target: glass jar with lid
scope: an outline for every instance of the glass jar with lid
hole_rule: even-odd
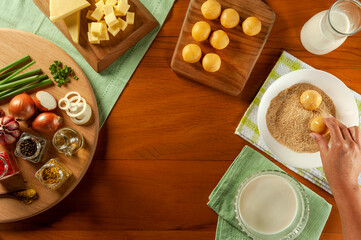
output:
[[[31,162],[36,163],[40,162],[43,158],[44,157],[48,147],[48,142],[46,139],[27,133],[28,132],[23,132],[21,136],[16,145],[15,154],[18,157]]]
[[[50,159],[47,163],[40,168],[35,174],[36,178],[48,189],[51,190],[55,190],[61,187],[66,180],[70,178],[72,174],[70,170],[60,161],[56,159]]]
[[[0,151],[0,180],[2,180],[10,177],[15,175],[20,172],[20,171],[15,159],[11,157],[11,155],[7,152],[6,151],[2,151],[1,153]]]

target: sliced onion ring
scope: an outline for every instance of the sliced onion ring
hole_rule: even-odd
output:
[[[70,99],[70,106],[66,111],[67,115],[71,117],[77,117],[81,115],[85,112],[87,104],[85,99],[81,97],[81,101],[84,103],[82,104],[83,106],[82,110],[76,113],[74,113],[70,112],[71,105],[75,106],[76,102],[74,103],[72,103],[72,101],[74,97]]]
[[[74,103],[78,103],[80,102],[82,98],[78,92],[72,91],[74,92],[70,92],[66,94],[64,98],[68,99],[71,103],[73,101],[75,100],[76,97],[77,99],[78,100]],[[77,95],[73,97],[69,99],[69,95],[70,96],[73,95]],[[75,99],[74,100],[73,100],[71,99]]]
[[[69,100],[65,98],[61,98],[58,102],[58,107],[62,110],[67,110],[69,107]],[[62,102],[66,103],[65,104],[65,106],[62,106]]]
[[[90,105],[88,104],[86,104],[86,108],[84,113],[81,116],[77,117],[71,117],[71,120],[77,125],[83,125],[87,123],[90,119],[92,115],[92,111]]]

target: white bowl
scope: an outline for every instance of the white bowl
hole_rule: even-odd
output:
[[[359,124],[359,115],[357,106],[350,90],[343,82],[333,75],[323,71],[311,69],[304,69],[291,72],[280,77],[270,86],[264,94],[259,105],[258,116],[258,125],[260,134],[268,148],[277,156],[280,161],[297,168],[315,168],[322,167],[322,164],[319,152],[313,153],[299,153],[294,151],[279,143],[269,132],[266,121],[266,116],[268,108],[272,99],[276,97],[280,92],[298,83],[308,83],[318,87],[328,95],[332,100],[336,108],[336,118],[348,127],[354,126]]]

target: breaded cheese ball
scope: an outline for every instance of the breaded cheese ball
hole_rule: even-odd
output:
[[[185,62],[191,63],[195,63],[199,61],[201,59],[202,53],[201,49],[198,45],[194,44],[189,44],[185,46],[182,51],[182,55]]]
[[[225,9],[222,13],[220,19],[221,24],[226,28],[232,28],[236,27],[239,23],[240,19],[240,17],[237,11],[231,8],[227,8],[229,9]]]
[[[218,30],[213,32],[210,38],[210,43],[212,46],[213,47],[218,50],[221,50],[227,47],[230,41],[228,35],[222,30]]]
[[[216,0],[207,0],[207,1],[203,3],[201,7],[201,11],[203,15],[206,19],[212,20],[216,19],[220,16],[221,12],[221,4]]]
[[[207,22],[203,21],[198,21],[200,22],[195,23],[192,29],[192,36],[194,40],[199,41],[203,41],[207,39],[208,39],[209,36],[211,31],[211,27],[210,26]]]
[[[249,17],[243,21],[242,26],[243,31],[246,35],[250,36],[254,36],[258,34],[261,30],[262,28],[262,24],[260,20],[258,18],[254,17]]]
[[[202,65],[205,71],[210,72],[215,72],[219,70],[221,65],[221,61],[220,56],[214,53],[209,53],[205,55],[202,61]]]

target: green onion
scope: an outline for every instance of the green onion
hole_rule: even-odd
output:
[[[30,60],[30,56],[28,55],[26,55],[26,56],[22,58],[17,60],[12,63],[1,69],[0,68],[0,73],[13,67],[25,61]]]
[[[13,70],[5,72],[2,74],[0,74],[0,78],[3,79],[10,75],[16,71],[18,70],[16,69]]]
[[[28,91],[45,86],[53,84],[53,83],[50,79],[47,79],[28,85],[17,89],[9,93],[5,94],[1,96],[0,95],[0,100],[2,100],[22,93]]]
[[[66,85],[69,81],[70,83],[70,78],[68,77],[72,76],[75,80],[79,80],[78,79],[77,75],[76,77],[72,68],[66,65],[63,67],[61,61],[54,61],[54,63],[50,65],[49,70],[50,70],[55,82],[56,82],[58,87],[62,86],[60,85]]]
[[[4,84],[11,81],[12,79],[13,78],[18,74],[35,63],[35,61],[33,61],[31,62],[19,69],[15,72],[3,80],[0,81],[0,85]]]
[[[15,81],[21,79],[31,76],[35,75],[39,75],[43,72],[42,71],[39,67],[38,69],[32,70],[28,72],[21,74],[12,78],[11,81]]]

